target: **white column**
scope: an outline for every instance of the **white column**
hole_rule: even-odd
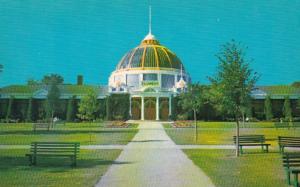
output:
[[[156,120],[159,120],[159,98],[157,95],[156,100]]]
[[[161,78],[161,74],[159,72],[158,77],[159,88],[161,88],[162,84],[161,86],[162,79]]]
[[[141,99],[141,120],[144,120],[144,96],[142,96]]]
[[[169,96],[169,116],[173,115],[172,114],[172,107],[171,96]]]

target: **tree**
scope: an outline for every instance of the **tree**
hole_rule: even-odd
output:
[[[6,114],[6,122],[8,122],[12,114],[13,105],[14,101],[14,97],[12,95],[9,100],[9,101]]]
[[[297,110],[300,111],[300,96],[297,100],[296,107]],[[298,117],[300,117],[299,115]]]
[[[41,84],[40,81],[32,79],[28,79],[27,81],[27,85],[31,86],[40,85]]]
[[[60,105],[59,106],[60,91],[57,85],[53,83],[48,87],[50,87],[48,93],[46,103],[45,105],[46,109],[46,117],[47,119],[52,118],[59,109]]]
[[[251,110],[252,106],[251,105],[251,100],[249,96],[249,98],[245,98],[247,99],[244,104],[245,105],[241,106],[242,123],[243,126],[245,126],[245,116],[249,117],[251,116],[248,116],[250,113],[252,118]]]
[[[292,112],[290,100],[288,96],[286,96],[284,102],[283,110],[283,114],[285,118],[285,121],[292,121]]]
[[[73,121],[75,116],[74,117],[75,111],[75,102],[76,96],[72,96],[68,101],[66,116],[66,121],[70,122]]]
[[[300,81],[295,81],[293,84],[292,82],[292,86],[295,87],[300,87]]]
[[[33,100],[31,97],[28,101],[28,106],[26,116],[26,120],[27,122],[31,122],[32,120],[32,110]]]
[[[77,85],[83,85],[83,75],[78,75],[77,78]]]
[[[90,123],[96,117],[96,113],[98,109],[97,94],[95,90],[89,90],[87,94],[87,95],[84,96],[79,103],[78,113],[77,115],[80,119],[89,121]],[[90,143],[92,138],[90,133]],[[90,124],[91,126],[91,123]]]
[[[4,65],[0,64],[0,72],[4,71],[3,70],[3,66]]]
[[[63,84],[64,80],[62,76],[57,74],[52,74],[48,75],[45,75],[42,80],[42,83],[46,85],[54,85],[52,84],[56,85]]]
[[[213,93],[216,98],[215,100],[221,105],[221,109],[227,113],[234,116],[236,123],[236,156],[239,156],[239,118],[241,118],[243,113],[242,110],[248,106],[249,106],[250,95],[253,88],[258,79],[258,75],[251,69],[248,61],[245,57],[245,50],[240,43],[237,43],[233,40],[232,40],[221,47],[221,51],[217,55],[218,61],[219,59],[219,64],[216,76],[213,78],[211,77],[209,78],[212,84]]]
[[[265,116],[266,120],[271,120],[273,117],[272,107],[271,98],[270,96],[267,96],[265,100],[264,105]]]
[[[97,99],[97,95],[96,91],[92,90],[89,90],[87,94],[87,95],[84,96],[79,103],[78,113],[77,115],[80,119],[84,120],[91,121],[94,119],[95,119],[97,110],[98,108]]]
[[[183,109],[187,111],[193,112],[193,114],[195,125],[195,140],[196,142],[198,138],[197,135],[197,112],[202,108],[205,103],[207,103],[207,98],[205,94],[206,92],[205,92],[207,88],[204,86],[202,86],[198,83],[194,84],[192,84],[188,85],[188,88],[186,92],[181,93],[180,98],[180,104]]]

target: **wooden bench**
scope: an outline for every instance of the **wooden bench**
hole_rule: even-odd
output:
[[[269,148],[270,144],[265,143],[265,136],[263,135],[243,135],[239,136],[239,145],[240,153],[243,154],[243,150],[242,147],[245,146],[261,146],[262,150],[262,152],[268,152],[268,146]],[[233,136],[233,139],[235,146],[237,142],[236,139],[238,137],[234,136]]]
[[[289,122],[275,122],[274,125],[276,129],[281,128],[288,128],[289,130],[290,125],[289,127]]]
[[[37,158],[40,157],[67,157],[71,159],[72,166],[76,166],[76,163],[77,155],[79,152],[80,147],[80,143],[74,142],[32,142],[31,145],[30,149],[30,153],[29,153],[24,156],[28,156],[29,158],[30,165],[36,165],[37,163]]]
[[[292,125],[293,129],[294,128],[300,127],[300,122],[293,122]]]
[[[33,130],[34,132],[38,130],[39,129],[43,129],[49,131],[50,131],[51,124],[49,123],[33,123]]]
[[[300,148],[300,137],[293,137],[279,136],[278,139],[279,149],[281,153],[284,153],[284,148],[287,147],[296,147]]]
[[[299,185],[298,175],[300,172],[300,153],[284,153],[282,156],[283,166],[285,169],[287,178],[287,182],[290,186],[291,184],[291,180],[290,178],[292,173],[294,175],[294,179],[293,184],[294,187],[298,187]]]

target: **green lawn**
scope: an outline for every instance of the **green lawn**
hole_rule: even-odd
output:
[[[0,150],[0,186],[6,187],[15,186],[54,186],[52,187],[61,186],[93,186],[107,170],[111,164],[131,164],[129,163],[117,163],[114,161],[118,156],[122,150],[81,150],[78,159],[78,166],[75,168],[71,168],[69,159],[57,158],[49,159],[40,159],[37,166],[28,166],[28,159],[24,155],[29,151],[24,149]]]
[[[198,125],[198,139],[196,143],[194,136],[195,132],[195,128],[170,128],[167,126],[164,127],[168,135],[172,138],[175,143],[180,144],[209,144],[213,145],[220,144],[233,144],[232,137],[236,133],[235,128],[235,124],[231,122],[200,122],[196,125]],[[289,129],[277,129],[273,127],[272,123],[264,122],[266,123],[261,123],[251,124],[251,127],[247,126],[245,128],[241,127],[240,132],[242,134],[261,134],[266,136],[267,142],[272,144],[272,146],[277,146],[277,140],[278,136],[300,136],[300,128],[294,129],[293,128]]]
[[[127,128],[104,128],[103,123],[92,124],[86,123],[68,123],[65,125],[58,125],[53,129],[49,131],[45,130],[38,130],[37,132],[33,132],[32,128],[32,124],[25,124],[0,124],[0,144],[11,145],[27,145],[34,141],[70,141],[79,142],[83,145],[90,144],[100,144],[104,145],[115,144],[127,144],[134,136],[138,132],[137,125],[132,125]],[[92,141],[90,141],[90,137]]]
[[[265,187],[269,186],[276,187],[282,187],[286,186],[285,174],[281,162],[281,158],[280,154],[276,153],[253,153],[245,154],[238,158],[234,158],[234,150],[183,150],[193,162],[203,170],[212,180],[217,187],[231,187],[235,186],[248,187]]]
[[[57,158],[38,159],[38,166],[30,167],[28,160],[25,155],[30,149],[0,149],[0,186],[54,186],[93,186],[101,177],[106,171],[111,164],[131,164],[129,163],[117,163],[114,161],[122,151],[120,150],[85,150],[81,149],[78,159],[78,166],[75,168],[70,167],[70,163],[69,159]],[[131,125],[127,128],[105,128],[102,122],[93,124],[85,123],[68,123],[64,125],[58,125],[52,130],[48,131],[44,130],[40,130],[36,132],[32,132],[32,124],[27,124],[0,124],[0,144],[5,145],[28,145],[33,141],[61,141],[80,142],[81,145],[94,144],[110,145],[113,144],[127,144],[134,136],[138,130],[136,124]],[[92,142],[90,142],[90,134],[92,138]]]

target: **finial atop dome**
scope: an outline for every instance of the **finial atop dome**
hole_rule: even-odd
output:
[[[176,83],[176,87],[182,90],[186,87],[186,83],[183,78],[183,68],[181,63],[181,75],[180,80]]]
[[[152,27],[151,29],[152,24],[151,26],[152,22],[152,18],[151,5],[149,5],[149,34],[147,35],[152,35],[151,31],[152,33]]]
[[[147,35],[145,37],[142,42],[142,44],[154,44],[159,45],[159,43],[155,37],[152,33],[152,12],[151,5],[149,5],[149,31]]]

